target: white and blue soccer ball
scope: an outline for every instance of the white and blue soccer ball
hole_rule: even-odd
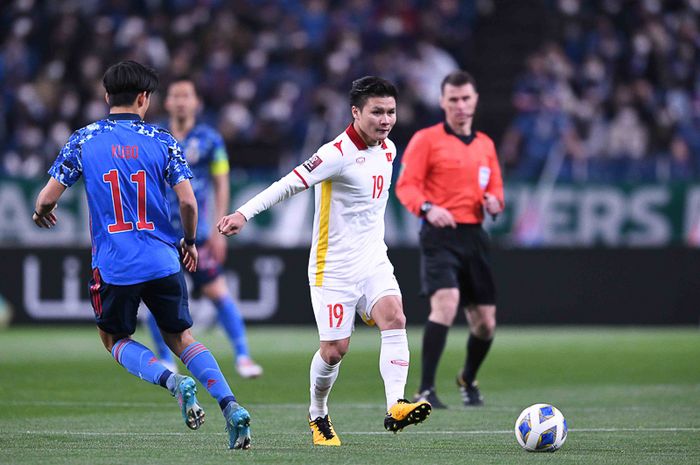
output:
[[[564,443],[566,439],[568,431],[566,420],[559,410],[550,404],[539,403],[530,406],[522,411],[515,424],[515,435],[517,440],[521,447],[528,451],[539,452],[553,452],[559,449]]]

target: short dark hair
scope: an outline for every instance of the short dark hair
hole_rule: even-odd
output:
[[[445,86],[448,84],[455,86],[461,86],[467,84],[472,84],[476,92],[477,88],[476,82],[473,76],[469,73],[465,71],[461,70],[457,70],[448,74],[443,80],[441,84],[441,93],[444,93]]]
[[[167,89],[169,91],[170,87],[176,83],[184,82],[188,82],[192,84],[194,91],[196,96],[199,97],[199,93],[197,87],[195,79],[191,76],[186,74],[181,74],[183,75],[178,75],[173,78],[168,82]]]
[[[117,106],[124,106],[133,104],[138,94],[145,91],[149,95],[155,91],[158,87],[159,81],[156,71],[132,60],[126,60],[112,65],[108,68],[103,77],[103,84],[108,95],[108,99],[110,107]]]
[[[366,76],[353,81],[349,96],[351,105],[361,109],[365,104],[369,97],[392,97],[397,98],[398,92],[395,86],[390,82],[382,78],[374,76]]]

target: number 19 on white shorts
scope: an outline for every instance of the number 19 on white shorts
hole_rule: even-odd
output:
[[[376,274],[357,284],[350,284],[343,288],[333,288],[310,286],[311,299],[319,334],[320,341],[330,341],[344,339],[351,336],[354,328],[355,312],[366,322],[371,325],[371,309],[380,298],[389,295],[401,296],[399,286],[392,272]]]

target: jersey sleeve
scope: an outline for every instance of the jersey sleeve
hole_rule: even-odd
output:
[[[315,154],[295,168],[292,172],[298,177],[306,188],[310,187],[340,174],[344,165],[343,154],[330,144],[326,144],[319,149]]]
[[[315,154],[282,178],[274,183],[237,209],[247,220],[268,209],[280,202],[320,182],[333,177],[341,172],[343,165],[343,161],[341,153],[335,154],[324,146]]]
[[[210,172],[212,176],[225,175],[229,173],[230,169],[228,155],[225,144],[221,135],[215,132],[212,138],[212,149],[213,153],[210,168]]]
[[[430,142],[425,131],[419,131],[412,137],[407,146],[402,159],[400,174],[396,186],[396,194],[402,204],[413,214],[419,215],[422,203],[429,200],[424,191],[424,185],[428,170],[428,165],[430,150]]]
[[[489,162],[491,173],[491,177],[485,191],[495,196],[499,201],[503,209],[505,206],[503,185],[503,181],[500,166],[498,159],[496,150],[493,142],[489,140],[490,146]]]
[[[49,169],[48,174],[66,187],[71,187],[79,179],[82,174],[83,169],[82,162],[82,144],[84,141],[79,131],[75,131],[71,136],[60,152],[53,164]]]
[[[181,146],[173,136],[168,133],[164,139],[167,147],[168,157],[165,172],[165,179],[171,187],[185,180],[193,178],[192,172],[185,158],[183,150]]]

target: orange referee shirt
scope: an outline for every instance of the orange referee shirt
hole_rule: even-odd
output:
[[[454,133],[445,122],[417,131],[409,142],[402,159],[401,173],[396,186],[396,194],[403,205],[414,214],[420,215],[420,207],[425,201],[429,201],[450,211],[457,223],[473,224],[482,222],[484,217],[482,204],[485,192],[492,193],[504,206],[503,183],[494,143],[486,134],[477,131],[472,140],[467,143]]]

